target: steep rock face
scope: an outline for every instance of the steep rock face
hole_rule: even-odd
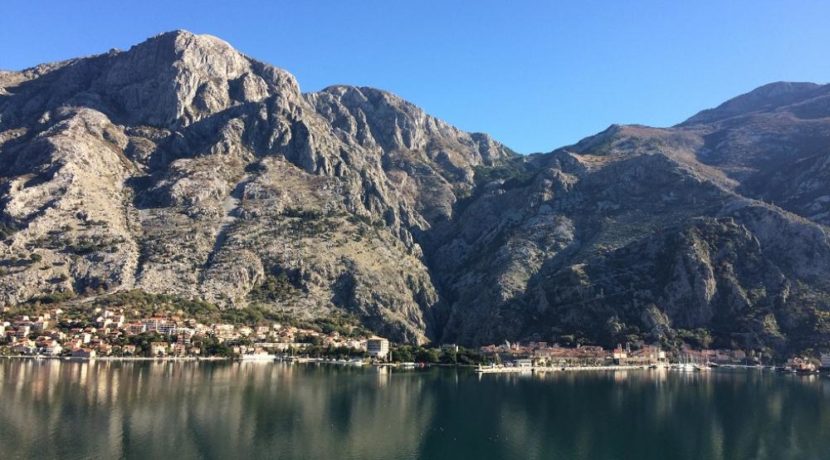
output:
[[[320,315],[337,308],[353,312],[378,331],[402,340],[423,341],[431,326],[431,309],[440,302],[412,231],[424,231],[437,216],[448,218],[457,194],[470,191],[474,166],[494,163],[513,154],[485,136],[462,133],[390,94],[364,88],[377,108],[372,109],[356,100],[337,101],[332,89],[304,96],[291,74],[242,55],[218,38],[179,31],[160,35],[127,50],[0,75],[0,160],[2,165],[4,274],[0,287],[3,302],[19,303],[43,294],[62,292],[88,295],[134,288],[208,300],[229,307],[242,307],[255,300],[296,315]],[[329,106],[362,119],[361,128],[375,133],[364,138],[331,117]],[[286,276],[291,284],[281,292],[259,292],[275,276]]]
[[[418,215],[426,218],[427,222],[407,221],[411,225],[424,227],[435,221],[451,219],[454,205],[459,195],[467,195],[473,186],[475,166],[492,166],[514,155],[486,135],[465,133],[425,113],[420,109],[394,95],[376,89],[336,86],[306,96],[318,112],[327,119],[339,136],[378,153],[383,168],[408,208],[415,208]],[[416,215],[406,215],[410,220]]]
[[[126,199],[124,183],[133,168],[119,151],[127,144],[126,136],[101,113],[86,109],[61,111],[61,119],[26,143],[9,150],[18,154],[13,160],[4,155],[3,163],[23,173],[4,181],[3,205],[7,231],[18,228],[0,247],[0,254],[6,267],[0,288],[5,301],[15,303],[55,290],[82,291],[86,289],[119,285],[133,286],[137,255],[136,246],[130,235],[129,221],[123,204]],[[67,253],[72,251],[90,255],[72,263],[67,260]]]
[[[577,343],[655,340],[780,349],[830,346],[830,249],[825,226],[830,216],[826,147],[830,138],[829,86],[780,83],[762,87],[668,129],[615,125],[574,145],[543,154],[521,157],[483,134],[462,132],[390,93],[366,87],[335,86],[303,95],[291,74],[241,54],[217,38],[178,31],[160,35],[130,49],[0,74],[0,299],[12,305],[42,297],[93,296],[131,288],[206,300],[231,309],[254,304],[295,316],[317,316],[340,310],[353,313],[376,332],[409,342],[452,341],[467,344],[530,339]]]

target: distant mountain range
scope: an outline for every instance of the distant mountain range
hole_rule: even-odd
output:
[[[825,349],[830,341],[830,85],[774,82],[700,113],[671,129],[617,124],[576,144],[544,154],[521,156],[484,134],[463,132],[392,94],[374,88],[338,86],[303,94],[292,74],[241,54],[218,38],[178,31],[159,35],[131,48],[0,75],[0,303],[16,304],[43,298],[84,298],[133,289],[204,300],[226,308],[265,308],[304,318],[346,311],[375,331],[401,341],[476,344],[513,340],[611,344],[639,340],[778,350]]]

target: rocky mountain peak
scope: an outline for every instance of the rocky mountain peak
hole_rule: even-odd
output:
[[[181,30],[160,34],[132,47],[127,52],[116,52],[114,61],[108,71],[108,83],[119,85],[128,79],[132,82],[146,79],[154,74],[165,73],[173,69],[180,73],[192,73],[211,78],[230,80],[236,78],[249,69],[249,61],[226,42],[209,35],[198,35]],[[134,75],[122,75],[119,71],[128,68],[133,71]]]
[[[148,124],[157,126],[186,125],[235,105],[259,101],[273,95],[280,93],[294,99],[299,98],[299,86],[292,75],[282,70],[253,60],[240,53],[225,41],[209,35],[198,35],[185,31],[174,31],[155,36],[117,56],[100,83],[106,91],[112,92],[124,112],[142,119]]]
[[[13,79],[11,74],[5,77],[4,91],[10,96],[0,103],[7,120],[20,124],[31,123],[31,119],[62,107],[86,107],[95,109],[124,124],[141,124],[161,128],[182,127],[236,105],[260,101],[270,96],[279,95],[295,101],[301,98],[299,87],[294,77],[285,71],[246,57],[226,42],[210,35],[197,35],[186,31],[178,30],[157,35],[124,51],[114,50],[104,54],[51,65],[42,65],[22,73],[24,78]]]

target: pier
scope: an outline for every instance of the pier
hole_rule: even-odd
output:
[[[495,373],[541,373],[556,372],[579,371],[640,370],[646,370],[652,368],[657,369],[657,367],[646,365],[601,365],[597,366],[532,366],[528,367],[512,366],[481,366],[475,369],[476,373],[486,374]],[[666,368],[668,367],[662,366],[658,368]]]

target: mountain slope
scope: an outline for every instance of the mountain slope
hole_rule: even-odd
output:
[[[437,295],[409,230],[428,228],[433,219],[448,217],[457,194],[470,190],[473,166],[497,162],[514,154],[484,136],[466,134],[434,119],[396,97],[374,90],[371,95],[384,115],[372,120],[372,133],[364,137],[326,119],[338,103],[333,90],[304,96],[290,74],[241,55],[219,39],[180,31],[157,36],[124,52],[117,52],[24,71],[21,78],[9,78],[0,101],[2,150],[3,224],[9,234],[0,251],[6,265],[0,292],[5,302],[17,303],[47,292],[91,293],[133,288],[205,299],[230,307],[245,307],[252,291],[272,277],[286,276],[291,282],[284,293],[269,293],[279,298],[279,307],[295,314],[321,314],[333,308],[348,308],[382,331],[407,340],[423,340]]]
[[[433,257],[439,260],[435,265],[451,305],[442,339],[466,342],[490,342],[506,337],[599,342],[609,345],[631,340],[668,340],[704,336],[708,345],[752,348],[827,347],[828,241],[822,205],[829,187],[820,174],[827,154],[815,150],[826,143],[830,110],[801,120],[789,110],[819,101],[826,88],[810,85],[810,91],[784,105],[772,102],[740,104],[747,111],[730,110],[727,121],[710,111],[670,130],[634,126],[614,126],[575,145],[528,160],[531,172],[518,175],[522,180],[495,181],[484,186]]]
[[[218,38],[177,31],[156,36],[130,49],[0,74],[0,302],[15,304],[41,298],[86,297],[133,289],[210,301],[228,309],[258,306],[294,316],[321,316],[336,311],[350,312],[375,331],[406,342],[453,341],[468,344],[527,339],[567,342],[677,341],[778,350],[829,346],[830,250],[825,226],[830,218],[826,144],[830,137],[830,89],[825,85],[780,83],[769,85],[704,112],[675,127],[618,126],[551,153],[522,157],[483,134],[462,132],[390,93],[367,87],[335,86],[304,95],[291,74],[243,55]]]

